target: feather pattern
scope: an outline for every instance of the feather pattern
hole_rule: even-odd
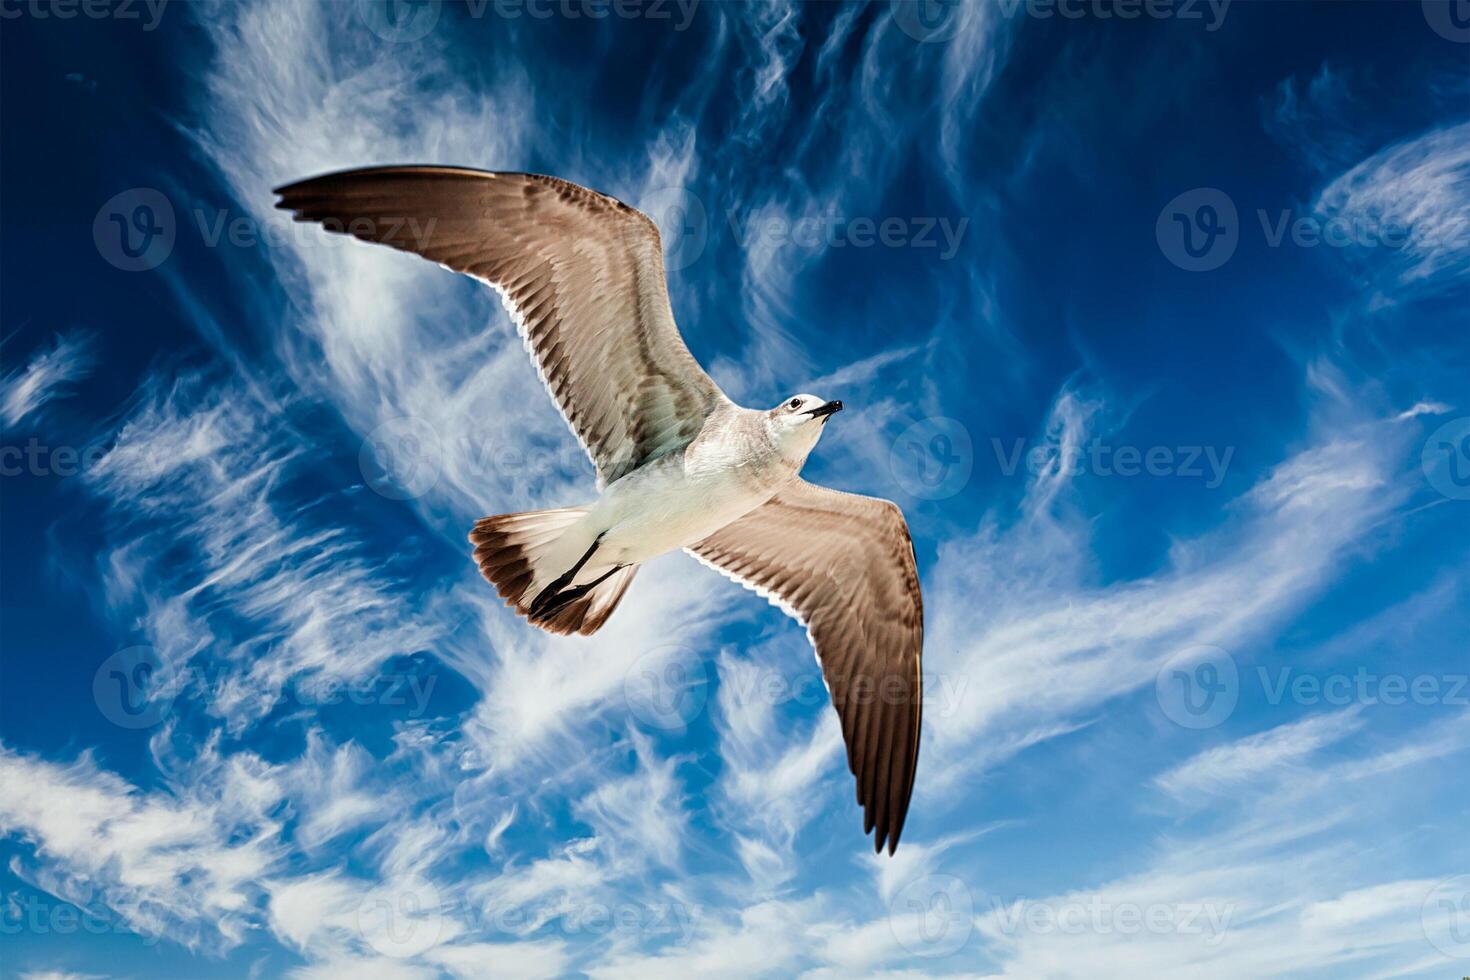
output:
[[[687,549],[694,557],[769,599],[806,627],[841,725],[851,771],[857,780],[857,799],[865,814],[865,832],[876,830],[874,849],[894,851],[902,831],[912,793],[919,751],[922,708],[921,654],[923,631],[922,601],[911,538],[901,512],[892,502],[826,489],[798,478],[760,507]]]
[[[667,292],[659,231],[644,214],[612,198],[551,176],[429,166],[366,168],[321,176],[278,188],[278,207],[291,211],[297,221],[321,223],[325,229],[417,254],[492,285],[506,304],[550,394],[596,467],[600,488],[655,458],[687,445],[699,432],[710,412],[729,401],[689,352],[675,324]]]

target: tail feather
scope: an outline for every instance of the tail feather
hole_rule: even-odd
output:
[[[587,509],[578,507],[491,516],[479,520],[468,537],[475,546],[474,555],[484,577],[494,585],[499,595],[534,625],[553,633],[590,635],[598,630],[616,608],[637,570],[636,564],[617,570],[583,596],[538,615],[530,610],[540,591],[566,569],[547,565],[558,560],[550,555],[565,534],[586,515]]]

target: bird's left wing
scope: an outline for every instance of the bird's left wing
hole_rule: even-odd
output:
[[[600,486],[611,482],[650,460],[687,445],[726,397],[689,352],[675,324],[667,292],[659,230],[646,215],[610,197],[552,176],[433,166],[372,167],[325,175],[278,188],[279,207],[293,212],[297,221],[320,222],[326,229],[417,254],[495,286],[509,308],[552,397],[597,468]]]
[[[922,602],[911,537],[899,507],[889,501],[838,492],[798,479],[766,503],[687,550],[698,559],[771,600],[806,626],[841,724],[851,770],[857,780],[857,798],[865,813],[865,833],[875,830],[875,850],[896,849],[911,798],[920,742],[922,698],[921,655],[923,627]]]

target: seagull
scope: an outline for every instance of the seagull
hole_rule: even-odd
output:
[[[615,610],[642,562],[679,549],[771,601],[805,627],[840,722],[866,833],[873,833],[875,852],[896,851],[911,798],[921,740],[923,606],[913,544],[902,512],[892,501],[835,491],[801,479],[802,466],[842,403],[802,392],[767,410],[743,408],[728,398],[691,355],[675,323],[667,290],[660,234],[651,218],[614,198],[552,176],[437,166],[390,166],[331,173],[277,188],[278,204],[296,220],[417,254],[497,289],[555,403],[596,467],[599,497],[587,505],[484,517],[468,535],[481,573],[514,610],[535,626],[555,634],[593,634]]]

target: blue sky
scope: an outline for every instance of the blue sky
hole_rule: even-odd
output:
[[[4,547],[0,562],[0,843],[6,977],[936,976],[1447,976],[1470,969],[1470,794],[1470,600],[1470,28],[1463,2],[838,4],[626,3],[5,3],[1,5],[0,452]],[[847,403],[805,469],[809,479],[898,501],[912,526],[927,608],[925,733],[913,806],[897,857],[875,857],[862,833],[836,725],[803,632],[777,610],[680,554],[652,563],[596,638],[551,639],[511,615],[475,573],[464,534],[480,515],[586,501],[594,474],[543,391],[492,292],[422,261],[289,224],[268,189],[332,168],[399,161],[556,173],[646,209],[664,229],[672,304],[691,349],[736,401],[762,407],[809,390]]]

